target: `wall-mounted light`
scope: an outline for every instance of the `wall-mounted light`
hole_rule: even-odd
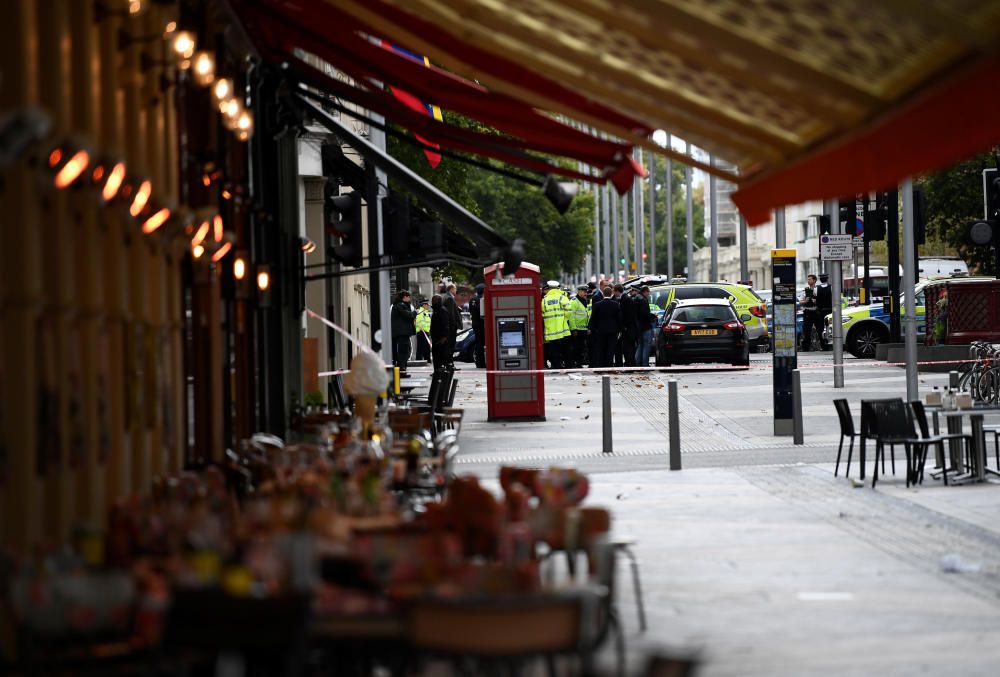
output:
[[[124,9],[117,10],[109,7],[104,2],[96,2],[94,12],[95,20],[99,23],[112,16],[124,16],[137,17],[143,14],[148,7],[149,0],[128,0]]]
[[[202,245],[211,229],[211,222],[208,220],[204,220],[200,224],[192,239],[192,247],[197,247]]]
[[[221,104],[229,99],[234,94],[234,89],[232,80],[228,78],[220,78],[216,80],[212,90],[213,96],[217,105],[221,106]]]
[[[171,214],[171,210],[166,207],[158,207],[154,205],[150,205],[149,213],[144,220],[141,227],[142,232],[147,235],[153,233],[167,222]]]
[[[53,183],[56,188],[63,189],[73,184],[86,170],[90,163],[90,152],[78,144],[67,142],[51,150],[47,158],[47,165],[53,176]]]
[[[169,21],[165,26],[163,35],[165,39],[171,37],[169,36],[176,31],[177,27],[177,21]]]
[[[148,179],[137,182],[133,181],[134,186],[134,190],[130,189],[132,196],[129,211],[133,217],[137,217],[142,213],[149,201],[152,191],[152,183]]]
[[[315,251],[317,247],[316,243],[310,239],[306,238],[301,238],[301,248],[303,252],[307,254],[311,253]]]
[[[238,281],[242,281],[246,279],[248,265],[246,252],[241,251],[236,253],[233,265],[233,272],[234,278]]]
[[[221,215],[216,214],[213,219],[213,231],[214,241],[217,243],[221,243],[224,235],[224,224]]]
[[[129,0],[128,5],[128,11],[129,15],[133,16],[137,16],[141,14],[145,11],[147,7],[147,3],[143,0]]]
[[[253,123],[254,125],[253,115],[250,111],[242,110],[237,117],[235,127],[240,140],[246,140],[253,132]]]
[[[257,269],[257,274],[256,278],[258,290],[261,292],[266,292],[270,287],[270,281],[271,283],[269,268],[269,264],[258,264]]]
[[[194,54],[196,47],[196,42],[194,33],[187,30],[175,30],[170,35],[172,49],[179,58],[185,60],[189,60]]]
[[[109,203],[119,195],[123,186],[126,175],[126,166],[124,162],[109,160],[96,166],[91,175],[92,181],[100,192],[101,200],[105,203]]]
[[[214,56],[211,52],[204,50],[200,50],[194,55],[191,68],[194,80],[197,85],[204,87],[210,86],[214,79],[215,73],[215,60]]]
[[[243,107],[237,99],[231,98],[222,106],[223,124],[229,130],[236,130],[241,114],[244,112]]]
[[[232,248],[232,241],[227,241],[220,246],[211,257],[212,262],[216,263],[222,260],[229,252]]]

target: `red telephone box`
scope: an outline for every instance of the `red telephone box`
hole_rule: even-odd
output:
[[[484,269],[485,286],[484,299],[486,336],[485,341],[487,370],[508,372],[525,371],[530,373],[487,374],[488,420],[509,419],[544,420],[544,379],[541,371],[544,367],[540,268],[525,261],[513,275],[499,275],[503,264],[494,264]]]

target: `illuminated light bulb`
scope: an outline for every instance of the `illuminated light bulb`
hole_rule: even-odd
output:
[[[250,131],[253,127],[253,115],[248,111],[244,110],[239,115],[236,122],[237,129],[241,131]]]
[[[200,86],[207,87],[213,82],[215,73],[215,60],[214,55],[207,51],[199,51],[194,57],[192,65],[193,78],[196,84]]]
[[[188,60],[193,56],[196,46],[195,38],[192,32],[188,31],[174,31],[172,47],[174,52],[183,59]]]
[[[207,220],[202,223],[192,239],[192,246],[196,247],[202,244],[211,228],[211,223]]]
[[[223,220],[221,215],[216,214],[213,219],[214,235],[214,239],[217,243],[223,241]]]
[[[192,249],[192,254],[193,258],[198,259],[204,254],[205,250],[202,245],[195,245]]]
[[[92,175],[92,179],[95,183],[99,183],[103,177],[105,171],[103,165],[98,165],[94,170]]]
[[[221,193],[222,198],[226,200],[230,200],[232,198],[232,194],[230,190],[228,189],[223,189]]]
[[[103,186],[101,195],[104,202],[109,202],[115,198],[119,192],[123,183],[126,173],[126,168],[124,163],[120,162],[114,165],[108,174]]]
[[[237,139],[243,142],[248,141],[250,137],[250,133],[246,130],[242,130],[237,132]]]
[[[130,213],[133,217],[138,217],[145,207],[149,200],[152,188],[150,180],[145,180],[140,185],[136,191],[135,195],[129,209]]]
[[[246,275],[246,261],[241,257],[239,257],[234,260],[234,275],[235,279],[239,280],[243,280]]]
[[[316,244],[311,240],[305,240],[302,244],[301,248],[303,252],[307,253],[311,253],[316,250]]]
[[[164,31],[164,37],[168,36],[176,31],[177,27],[177,21],[171,21],[166,24]]]
[[[145,10],[146,6],[144,0],[129,0],[128,9],[129,14],[133,16],[138,16]]]
[[[265,291],[268,289],[270,281],[269,273],[266,271],[260,271],[257,276],[257,286],[260,291]]]
[[[58,189],[63,189],[71,185],[83,174],[90,162],[90,156],[85,150],[79,150],[67,161],[62,166],[57,172],[54,179],[54,184]],[[52,164],[52,160],[57,151],[54,151],[50,156],[50,165],[54,167],[58,165],[65,155],[59,150],[55,161],[55,165]]]
[[[163,225],[169,218],[171,214],[171,209],[164,207],[155,212],[145,220],[141,228],[144,234],[151,234]]]
[[[213,96],[215,97],[216,101],[220,103],[227,100],[233,93],[233,86],[232,81],[228,78],[221,78],[216,80],[213,89]]]
[[[232,246],[232,242],[226,242],[212,255],[211,260],[217,263],[231,250]]]

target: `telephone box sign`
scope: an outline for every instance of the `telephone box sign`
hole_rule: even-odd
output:
[[[486,362],[490,372],[487,376],[488,420],[513,419],[544,420],[543,338],[541,311],[540,268],[530,263],[524,263],[510,278],[500,275],[501,263],[484,268],[485,291],[482,305],[484,309]]]

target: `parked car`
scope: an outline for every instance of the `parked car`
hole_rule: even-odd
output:
[[[718,299],[731,301],[740,322],[744,324],[750,338],[752,349],[769,346],[770,342],[769,326],[766,315],[766,304],[752,287],[740,284],[723,282],[721,283],[678,283],[651,287],[651,302],[661,308],[666,308],[671,302],[696,299]]]
[[[656,366],[669,366],[694,362],[727,362],[737,366],[749,366],[750,341],[746,326],[741,321],[731,302],[723,299],[679,300],[666,309],[663,322],[657,333],[655,347]]]
[[[457,361],[470,363],[475,362],[475,335],[472,327],[461,330],[457,335],[454,356],[454,360]]]
[[[845,349],[856,357],[866,359],[875,359],[877,346],[889,340],[890,315],[882,303],[881,302],[843,310],[842,323]],[[920,283],[915,288],[916,317],[918,341],[923,341],[925,330],[925,301],[924,288],[927,283]],[[832,315],[827,315],[824,324],[824,339],[828,342],[832,341]],[[902,295],[899,303],[903,303]]]

